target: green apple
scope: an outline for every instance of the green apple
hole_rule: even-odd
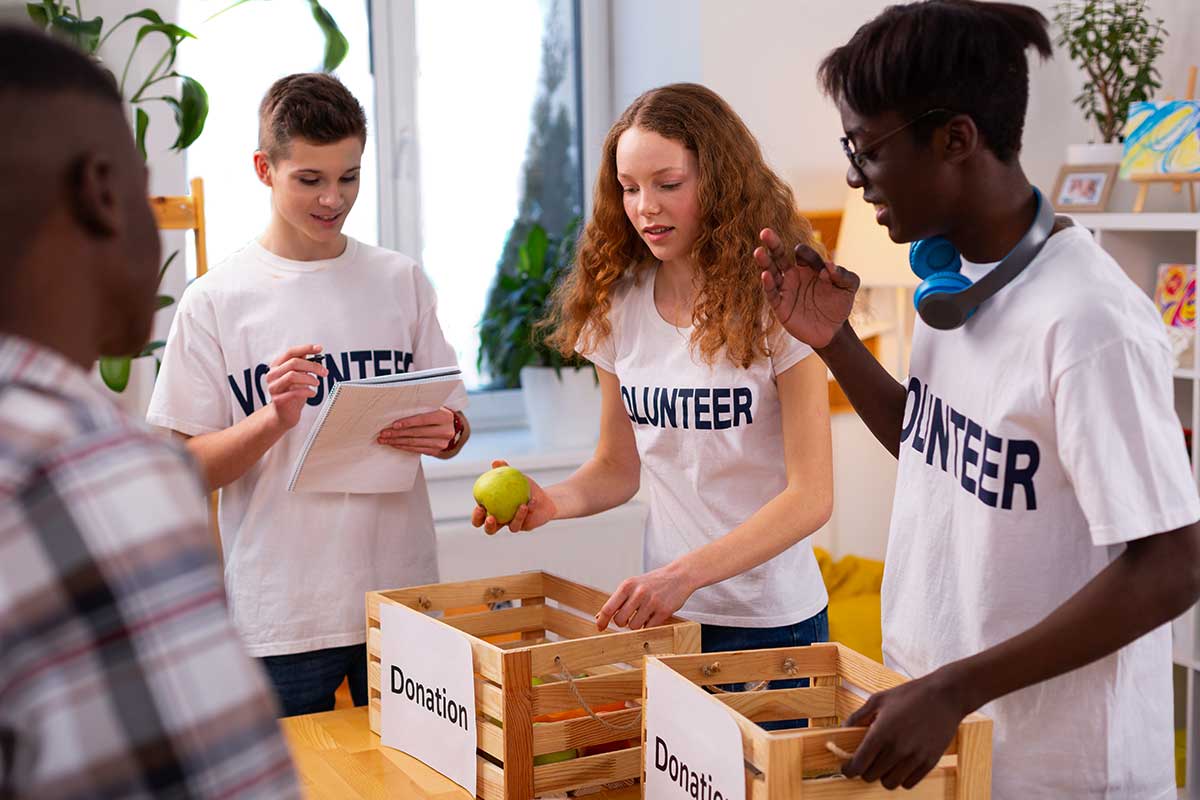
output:
[[[529,482],[521,472],[510,466],[502,466],[491,470],[481,475],[474,484],[473,491],[474,500],[480,505],[501,524],[510,522],[522,504],[529,502],[531,496]]]
[[[537,766],[570,760],[578,757],[578,749],[570,749],[534,756],[533,761],[534,765]]]

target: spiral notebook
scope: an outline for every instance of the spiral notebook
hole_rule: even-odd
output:
[[[453,391],[462,385],[459,368],[451,367],[337,382],[326,398],[301,450],[288,485],[288,492],[384,493],[409,491],[412,487],[420,464],[420,456],[377,443],[377,434],[396,420],[435,410],[442,406]]]

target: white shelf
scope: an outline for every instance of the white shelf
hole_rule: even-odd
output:
[[[1132,280],[1148,293],[1154,293],[1156,265],[1169,262],[1200,263],[1200,213],[1082,213],[1070,215],[1077,223],[1094,231],[1097,241],[1123,268]],[[1180,797],[1200,799],[1200,701],[1196,692],[1200,674],[1200,622],[1197,618],[1200,606],[1194,606],[1171,623],[1173,664],[1186,669],[1185,707],[1187,787],[1180,790]],[[1200,430],[1200,386],[1193,385],[1189,387],[1177,386],[1177,390],[1190,389],[1190,399],[1183,401],[1191,408],[1187,412],[1177,401],[1182,423],[1194,430]],[[1190,366],[1177,368],[1172,372],[1175,380],[1200,381],[1200,363],[1194,362]],[[1192,442],[1193,476],[1200,481],[1200,442]],[[1200,337],[1192,345],[1200,346]]]
[[[1200,231],[1200,213],[1168,212],[1146,213],[1077,213],[1073,214],[1063,211],[1067,215],[1072,217],[1077,223],[1093,230],[1134,231],[1160,232],[1165,231]]]

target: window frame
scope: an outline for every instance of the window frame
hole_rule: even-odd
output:
[[[417,137],[417,73],[415,0],[368,0],[374,81],[378,178],[379,240],[380,246],[414,255],[422,253],[422,209],[420,193],[419,144]],[[590,182],[598,168],[602,142],[613,119],[611,91],[611,15],[608,0],[572,0],[578,48],[576,68],[580,131],[582,140],[583,200],[585,218],[591,214]],[[474,431],[528,427],[520,389],[471,391],[468,413]]]

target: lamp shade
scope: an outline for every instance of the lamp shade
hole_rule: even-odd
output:
[[[921,281],[910,269],[908,258],[908,244],[897,244],[890,239],[886,227],[876,223],[874,206],[863,201],[863,189],[851,189],[847,194],[835,251],[836,262],[859,276],[864,287],[916,287]]]

